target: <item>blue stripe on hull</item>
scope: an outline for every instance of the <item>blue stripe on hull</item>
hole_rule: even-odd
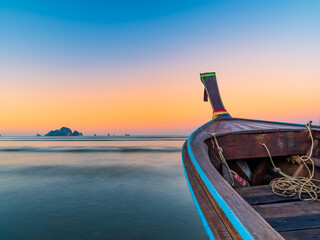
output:
[[[197,129],[190,135],[187,141],[187,146],[189,155],[198,173],[210,192],[212,196],[218,204],[235,229],[243,239],[248,240],[254,239],[248,231],[243,225],[237,217],[232,211],[227,204],[213,186],[203,171],[195,158],[191,149],[190,140],[194,133],[200,129],[202,127],[214,121],[216,119],[213,119]]]
[[[203,226],[207,235],[208,235],[209,239],[209,240],[213,240],[215,239],[212,233],[208,223],[205,218],[203,214],[195,196],[193,190],[189,181],[188,176],[186,172],[184,163],[183,158],[183,153],[182,156],[182,163],[183,167],[187,182],[192,198],[197,210],[198,214],[199,215]]]

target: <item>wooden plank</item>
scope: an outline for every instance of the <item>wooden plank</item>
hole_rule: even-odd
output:
[[[198,180],[192,167],[192,162],[191,164],[190,158],[187,151],[186,144],[184,144],[183,149],[183,158],[184,164],[189,181],[198,203],[203,214],[204,215],[215,238],[216,239],[232,239],[232,238],[227,229],[219,217],[207,196]]]
[[[306,127],[304,126],[297,126],[289,124],[281,123],[276,123],[261,121],[256,121],[252,120],[250,121],[246,120],[242,120],[241,123],[243,125],[257,129],[261,129],[264,131],[269,130],[288,131],[302,131],[306,129]]]
[[[223,136],[231,134],[237,134],[242,133],[240,134],[249,133],[264,133],[269,132],[290,131],[303,131],[307,129],[303,126],[298,125],[298,126],[286,124],[284,123],[276,123],[261,121],[248,120],[235,118],[233,118],[228,121],[223,121],[223,123],[220,128],[219,127],[216,131],[217,136]]]
[[[288,202],[271,204],[257,205],[253,206],[256,211],[263,217],[265,218],[272,227],[278,231],[283,231],[304,229],[311,228],[320,228],[320,202],[296,201],[298,202]]]
[[[267,133],[268,132],[291,131],[295,132],[296,131],[303,131],[307,129],[304,125],[296,124],[285,123],[275,122],[256,120],[237,118],[224,118],[220,128],[215,129],[215,132],[218,136],[232,134],[237,134],[242,131],[245,132],[254,132],[254,130],[263,132]],[[320,127],[312,126],[312,131],[313,137],[316,141],[320,139]],[[220,119],[216,119],[216,121],[220,121]],[[234,126],[228,126],[232,124]]]
[[[216,131],[215,125],[216,121],[213,121],[197,130],[190,138],[191,149],[195,158],[199,165],[201,170],[212,184],[217,192],[221,197],[244,227],[245,227],[252,237],[256,239],[283,239],[253,208],[239,195],[235,191],[224,179],[211,163],[209,158],[207,149],[205,145],[204,140],[208,138],[208,134]],[[220,217],[225,223],[229,231],[234,238],[237,238],[237,231],[235,231],[234,226],[228,219],[225,212],[220,208],[214,198],[210,198],[211,203],[215,208]],[[202,181],[202,185],[208,195],[210,192]],[[229,118],[223,118],[218,121],[223,121]]]
[[[274,219],[268,219],[268,223],[275,229],[278,231],[286,231],[299,230],[312,228],[316,228],[320,227],[320,214],[316,214],[318,215],[310,215],[295,217],[280,218]]]
[[[266,144],[272,156],[278,156],[293,155],[304,154],[308,152],[310,148],[310,139],[306,130],[301,132],[280,132],[257,134],[249,134],[233,135],[223,136],[218,138],[219,145],[223,148],[224,155],[227,160],[244,159],[257,158],[268,157],[267,150],[262,146],[262,142]]]
[[[320,228],[315,228],[317,229],[308,229],[292,231],[281,231],[280,233],[285,239],[296,240],[313,240],[320,239]]]
[[[279,203],[269,204],[257,205],[253,206],[254,209],[265,216],[265,218],[269,219],[283,217],[290,217],[306,215],[315,214],[320,214],[320,202],[316,201],[313,202],[309,201],[294,201],[296,202]],[[288,210],[292,209],[292,211]]]
[[[262,185],[260,186],[254,186],[246,188],[239,188],[235,189],[239,195],[245,199],[248,203],[252,205],[268,203],[286,202],[291,201],[295,201],[299,200],[299,196],[296,196],[289,198],[279,196],[273,193],[270,186],[268,185]]]

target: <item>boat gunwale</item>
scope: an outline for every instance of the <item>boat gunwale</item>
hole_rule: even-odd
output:
[[[199,127],[195,131],[191,133],[187,140],[187,147],[190,158],[193,164],[204,183],[206,185],[212,196],[217,202],[226,216],[242,238],[245,239],[254,239],[238,218],[233,212],[228,205],[223,199],[210,181],[202,170],[195,157],[192,151],[190,141],[192,137],[196,132],[200,131],[200,129],[209,124],[220,118],[215,118]]]
[[[215,187],[212,181],[208,178],[206,174],[201,167],[194,155],[191,145],[191,139],[196,135],[202,131],[200,130],[210,124],[214,123],[215,121],[243,120],[257,122],[262,122],[274,124],[281,124],[302,127],[306,126],[304,124],[300,124],[280,122],[276,122],[261,120],[245,119],[239,118],[223,117],[219,117],[209,121],[198,128],[192,133],[190,135],[187,140],[187,147],[190,158],[195,168],[203,182],[213,198],[217,203],[219,207],[230,222],[232,226],[240,236],[241,238],[246,239],[253,239],[257,237],[260,237],[255,230],[253,231],[244,226],[249,224],[246,223],[245,225],[239,220],[240,213],[234,213],[229,205],[219,193]],[[266,225],[270,227],[270,229],[266,229],[268,232],[278,239],[283,239],[277,231],[273,228],[262,218]],[[254,212],[252,216],[261,217],[257,212],[252,209]],[[313,124],[312,128],[320,128],[320,126],[314,125]],[[230,187],[234,192],[236,196],[238,195],[234,189]],[[202,137],[202,143],[206,138]],[[197,143],[199,144],[199,139],[197,139]],[[225,181],[221,175],[219,176]],[[238,198],[239,197],[243,200],[239,194]],[[235,209],[234,205],[232,208]],[[250,209],[252,207],[249,205]]]
[[[301,127],[305,127],[300,129],[298,128],[283,128],[275,129],[277,128],[271,129],[263,129],[249,130],[237,131],[233,131],[222,133],[217,133],[216,135],[217,137],[221,137],[231,135],[252,134],[272,133],[275,132],[301,132],[306,130],[306,124],[291,123],[281,122],[262,120],[246,119],[242,118],[224,117],[223,120],[226,121],[240,121],[257,122],[273,124],[279,124],[292,126]],[[312,130],[315,131],[320,131],[320,125],[312,125]],[[211,120],[205,124],[199,127],[200,128],[204,126],[208,123],[212,122],[213,121]],[[213,119],[213,120],[217,120],[217,119],[221,120],[223,118],[219,117],[221,118],[217,118]],[[204,139],[205,140],[212,138],[209,135],[208,138]]]
[[[188,177],[185,166],[184,161],[183,155],[183,151],[184,145],[181,151],[182,161],[182,163],[183,167],[185,176],[186,176],[186,180],[194,203],[196,207],[196,209],[201,220],[203,226],[207,235],[208,235],[209,239],[209,240],[213,240],[215,239],[208,223],[202,211],[195,195]]]

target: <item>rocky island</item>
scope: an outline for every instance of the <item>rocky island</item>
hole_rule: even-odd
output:
[[[56,129],[58,130],[53,130],[49,132],[46,134],[44,135],[47,136],[83,136],[83,134],[77,131],[72,132],[72,130],[71,129],[66,127],[62,127],[62,128],[59,129],[61,130]]]

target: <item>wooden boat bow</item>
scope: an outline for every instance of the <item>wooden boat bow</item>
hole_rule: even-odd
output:
[[[223,173],[223,166],[210,142],[211,134],[216,133],[224,147],[225,153],[230,164],[241,159],[252,159],[248,161],[260,161],[264,163],[267,156],[260,141],[270,142],[270,148],[273,153],[280,158],[284,156],[302,153],[309,150],[309,140],[304,125],[244,119],[231,117],[226,110],[221,99],[215,72],[201,74],[201,79],[205,87],[205,91],[214,111],[213,119],[197,129],[191,134],[183,147],[182,155],[184,168],[191,193],[205,229],[210,239],[284,239],[283,236],[298,236],[292,233],[295,228],[285,223],[286,227],[274,225],[278,221],[271,220],[265,209],[264,202],[270,200],[282,208],[281,204],[276,202],[284,202],[285,209],[290,209],[290,205],[279,197],[270,195],[270,187],[266,185],[243,188],[233,188],[227,180]],[[319,158],[320,152],[320,126],[313,126],[315,145],[314,155]],[[252,191],[259,191],[263,194],[269,194],[267,199],[260,196],[251,197],[249,202],[247,196]],[[318,220],[312,223],[311,227],[318,227],[320,232],[320,210],[316,210]],[[257,171],[259,165],[252,164]],[[274,214],[281,211],[277,209]],[[320,206],[320,203],[313,206]]]

